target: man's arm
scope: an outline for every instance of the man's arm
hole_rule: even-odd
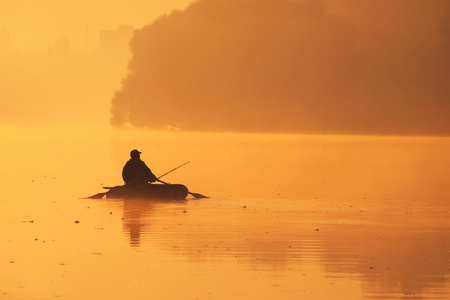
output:
[[[146,175],[148,182],[154,182],[158,179],[157,178],[152,172],[144,162],[144,165],[146,169]]]

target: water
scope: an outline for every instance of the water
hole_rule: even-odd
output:
[[[450,229],[449,212],[450,138],[414,137],[366,137],[230,134],[194,134],[126,131],[32,130],[2,129],[1,175],[4,191],[0,204],[0,299],[356,299],[448,299],[450,295]],[[83,198],[103,191],[102,186],[121,184],[120,173],[130,150],[136,148],[142,151],[142,157],[157,176],[187,161],[191,163],[165,177],[168,182],[186,184],[191,191],[209,195],[209,199],[189,199],[185,201],[93,200]]]

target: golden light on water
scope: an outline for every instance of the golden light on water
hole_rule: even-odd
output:
[[[2,275],[0,289],[4,299],[45,299],[56,297],[71,299],[143,299],[150,294],[157,298],[194,299],[246,299],[251,298],[272,299],[281,295],[287,299],[335,299],[337,293],[348,299],[394,299],[413,294],[428,300],[448,298],[449,232],[446,180],[450,165],[447,154],[450,144],[447,138],[317,136],[241,134],[198,134],[127,131],[117,132],[108,130],[93,136],[66,136],[67,131],[48,132],[42,140],[26,134],[20,137],[2,135],[9,148],[2,148],[2,180],[5,190],[0,206]],[[79,199],[102,191],[101,186],[121,184],[120,171],[132,148],[138,148],[155,174],[162,174],[189,157],[191,163],[167,176],[169,182],[186,184],[191,191],[209,195],[209,199],[179,201],[107,200]]]

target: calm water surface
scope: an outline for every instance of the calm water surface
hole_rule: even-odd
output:
[[[85,132],[35,131],[2,129],[1,168],[0,175],[4,192],[0,200],[0,299],[360,299],[448,299],[450,295],[450,222],[449,218],[450,138],[310,136],[288,135],[198,134],[94,131]],[[121,170],[133,147],[143,152],[142,157],[157,176],[187,161],[192,163],[164,177],[169,182],[186,184],[191,191],[209,195],[209,199],[189,199],[185,201],[93,200],[83,198],[103,191],[102,186],[121,184]]]

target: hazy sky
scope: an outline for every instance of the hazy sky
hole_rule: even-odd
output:
[[[130,124],[140,127],[162,127],[166,125],[196,130],[224,130],[347,133],[436,134],[450,134],[450,64],[450,2],[446,0],[338,0],[308,1],[273,0],[201,0],[181,12],[173,13],[138,31],[132,42],[132,58],[130,72],[122,88],[113,99],[113,125]]]
[[[93,123],[108,124],[110,116],[110,102],[115,90],[119,89],[121,80],[126,74],[126,65],[129,58],[129,40],[119,39],[107,49],[108,55],[98,52],[100,31],[105,30],[117,30],[119,25],[126,24],[138,28],[151,23],[160,16],[176,9],[183,9],[190,0],[84,0],[72,1],[50,0],[0,0],[0,125],[26,125],[57,124],[64,122],[79,124],[89,124]]]
[[[106,122],[113,111],[112,123],[116,125],[131,124],[138,127],[161,127],[172,126],[195,130],[209,130],[377,133],[450,134],[450,0],[201,0],[197,2],[185,0],[36,1],[2,0],[0,4],[0,110],[1,122],[50,122],[62,120]],[[109,55],[98,52],[100,30],[116,30],[122,24],[132,25],[138,31],[132,43],[131,52],[117,51],[128,47],[128,41],[113,46]],[[126,65],[131,56],[131,64],[127,72]],[[14,55],[7,56],[9,45]],[[64,55],[65,49],[70,49],[69,55]]]
[[[98,35],[100,30],[117,28],[118,25],[125,24],[141,27],[151,22],[160,15],[170,12],[174,9],[183,9],[191,0],[82,0],[72,1],[50,0],[0,0],[0,29],[8,30],[12,38],[13,49],[19,52],[32,52],[37,51],[46,52],[57,39],[65,37],[69,40],[74,51],[82,53],[87,51],[93,52],[98,44]]]

